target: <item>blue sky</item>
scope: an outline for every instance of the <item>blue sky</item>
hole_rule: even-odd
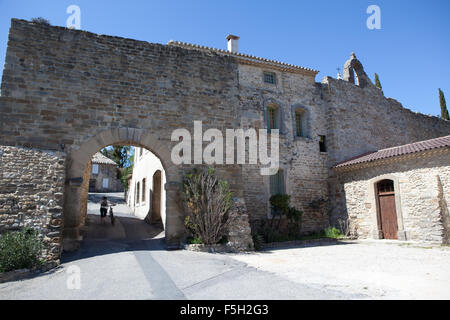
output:
[[[406,107],[422,113],[440,115],[438,88],[443,89],[450,106],[450,1],[380,0],[287,1],[243,0],[215,1],[211,0],[157,1],[108,1],[42,0],[38,1],[0,0],[0,68],[3,70],[9,28],[11,18],[29,19],[40,16],[50,20],[52,25],[65,26],[67,17],[66,8],[73,3],[81,7],[81,29],[96,33],[112,35],[165,44],[171,39],[226,49],[226,34],[240,35],[239,51],[246,53],[321,70],[315,81],[319,81],[326,75],[336,76],[336,68],[341,68],[353,50],[363,64],[368,75],[373,79],[374,71],[379,74],[385,95],[399,100]],[[374,4],[381,8],[381,30],[370,30],[366,27],[367,7]]]

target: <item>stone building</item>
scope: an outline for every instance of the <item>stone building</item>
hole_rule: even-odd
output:
[[[165,225],[165,193],[164,186],[166,181],[164,169],[160,160],[151,152],[144,148],[134,147],[134,160],[133,169],[126,200],[136,216],[149,222],[159,224]]]
[[[450,136],[446,136],[396,147],[389,148],[358,156],[350,160],[337,164],[334,169],[338,177],[339,189],[334,206],[336,211],[341,211],[349,220],[349,230],[360,238],[389,239],[408,240],[448,244],[450,222],[448,209],[450,197]]]
[[[123,185],[118,176],[118,171],[117,164],[112,160],[105,156],[101,153],[97,152],[93,157],[91,161],[91,173],[89,181],[89,192],[105,193],[108,192],[120,192],[124,191]]]
[[[237,52],[239,37],[228,36],[228,51],[175,41],[162,45],[12,19],[1,87],[0,108],[0,139],[2,147],[12,152],[53,152],[54,157],[42,157],[42,165],[62,163],[66,170],[54,172],[58,181],[64,181],[63,197],[55,199],[57,207],[63,208],[63,236],[65,249],[76,247],[89,180],[85,175],[91,157],[104,147],[112,144],[133,145],[148,149],[159,158],[165,171],[165,223],[166,239],[169,244],[177,244],[187,236],[183,224],[184,211],[180,200],[183,176],[193,168],[205,166],[195,163],[176,165],[171,161],[171,150],[177,142],[170,139],[174,130],[182,128],[192,130],[194,121],[202,121],[204,131],[213,127],[225,133],[226,129],[280,129],[280,171],[273,177],[260,175],[261,164],[214,165],[219,177],[229,182],[242,216],[242,230],[246,230],[247,216],[253,226],[270,215],[269,200],[271,194],[281,192],[290,194],[294,206],[303,211],[303,233],[312,233],[336,224],[347,214],[342,204],[343,179],[334,168],[339,163],[364,153],[450,135],[450,122],[408,110],[373,85],[355,54],[345,63],[342,80],[327,76],[316,82],[316,70]],[[19,206],[1,211],[0,221],[21,221],[8,217],[24,215],[28,225],[53,215],[47,210],[30,215],[40,200],[26,197],[26,189],[15,187],[3,195],[5,203],[13,203],[11,199],[17,199]],[[9,174],[2,177],[2,184],[9,185]],[[29,172],[37,182],[42,180],[36,172]],[[442,183],[444,199],[448,193],[448,186]],[[26,167],[26,163],[18,162],[12,168]],[[60,239],[62,235],[52,232],[51,239]],[[362,237],[373,233],[369,227]],[[2,172],[11,170],[2,164]],[[25,200],[29,209],[21,209]],[[51,191],[52,184],[44,185]]]

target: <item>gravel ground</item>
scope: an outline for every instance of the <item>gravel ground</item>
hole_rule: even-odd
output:
[[[371,241],[349,241],[344,244],[302,248],[281,249],[266,251],[250,255],[235,255],[233,258],[260,270],[274,273],[294,282],[326,289],[331,289],[350,294],[363,294],[372,299],[450,299],[450,248],[437,246],[431,247],[405,243],[386,241]]]

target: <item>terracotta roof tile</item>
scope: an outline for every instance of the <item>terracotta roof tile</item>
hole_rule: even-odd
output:
[[[168,45],[178,46],[184,48],[198,49],[199,50],[213,51],[217,53],[234,56],[243,60],[253,61],[275,66],[286,70],[287,71],[291,70],[292,71],[299,70],[310,73],[315,75],[320,71],[312,69],[299,66],[278,61],[259,57],[241,53],[237,52],[231,52],[226,50],[204,46],[183,42],[178,41],[170,40]]]
[[[117,165],[114,161],[103,155],[102,153],[98,152],[93,156],[92,161],[92,163],[102,164]]]
[[[450,135],[442,137],[426,140],[404,145],[383,149],[376,151],[365,153],[355,157],[349,159],[336,165],[335,168],[340,168],[374,161],[408,154],[425,151],[431,150],[433,149],[450,147]]]

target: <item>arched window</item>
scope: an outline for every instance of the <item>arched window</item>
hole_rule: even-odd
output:
[[[302,137],[305,138],[310,138],[310,133],[309,112],[307,108],[302,106],[294,105],[292,108],[293,128],[294,138]]]
[[[270,178],[270,194],[272,195],[281,194],[285,194],[284,172],[281,168],[280,168],[277,173],[275,175],[271,175]]]
[[[295,110],[295,133],[297,137],[305,137],[306,135],[306,111],[303,109],[299,109],[299,108]]]
[[[280,113],[280,109],[277,105],[273,104],[271,104],[267,106],[266,114],[266,118],[267,130],[269,134],[273,129],[281,129]]]

